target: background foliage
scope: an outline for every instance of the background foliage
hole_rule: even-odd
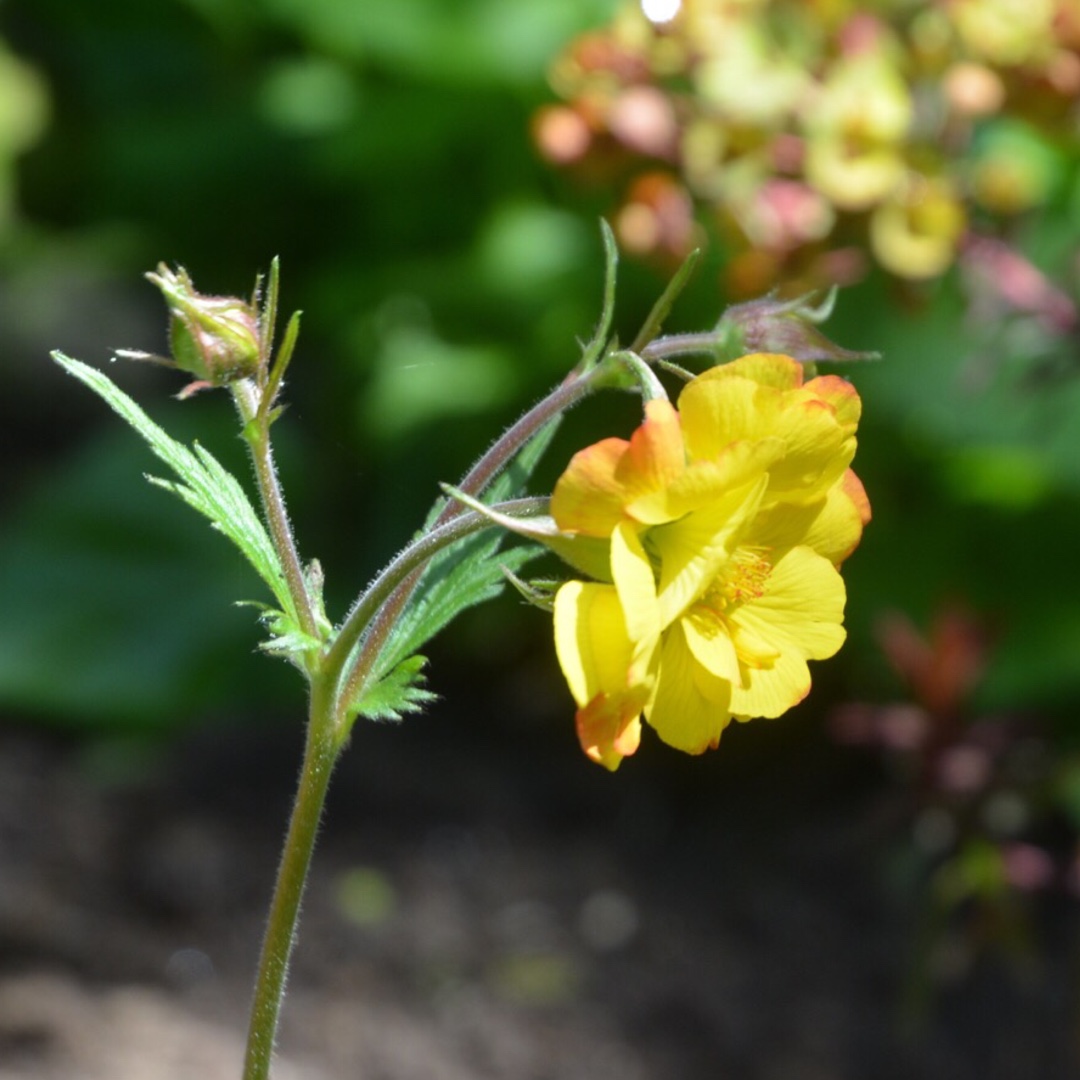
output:
[[[0,483],[0,707],[11,720],[67,729],[89,739],[148,738],[242,716],[299,717],[298,682],[287,668],[258,654],[254,612],[230,601],[267,598],[238,555],[179,503],[138,479],[155,461],[93,396],[48,361],[50,348],[104,366],[115,348],[164,349],[161,298],[139,275],[162,261],[186,266],[201,291],[244,295],[275,254],[283,261],[283,313],[303,308],[303,328],[275,438],[303,555],[323,562],[332,619],[417,527],[442,481],[454,482],[493,435],[573,364],[601,309],[600,213],[625,226],[625,211],[677,192],[675,245],[640,245],[623,261],[616,322],[628,340],[669,274],[679,243],[703,241],[707,251],[668,328],[709,328],[748,283],[819,284],[823,236],[804,236],[807,248],[768,249],[761,233],[733,231],[747,207],[714,207],[649,127],[609,125],[626,78],[661,94],[633,99],[700,119],[702,104],[670,70],[620,67],[595,43],[643,24],[637,6],[598,0],[0,0],[0,425],[5,451]],[[818,672],[810,702],[763,737],[802,770],[809,732],[875,745],[903,793],[911,857],[899,877],[922,889],[934,935],[953,919],[968,942],[1009,937],[1024,895],[1051,885],[1079,891],[1080,765],[1076,756],[1080,655],[1080,389],[1077,326],[1080,154],[1075,97],[1064,111],[974,119],[962,151],[1038,180],[1038,197],[998,220],[994,208],[965,201],[966,158],[942,160],[940,141],[888,137],[887,153],[934,176],[943,169],[969,223],[1006,247],[974,261],[949,217],[947,271],[904,277],[864,257],[826,330],[841,345],[884,352],[885,362],[849,368],[866,405],[857,465],[876,517],[847,566],[850,644]],[[558,683],[548,621],[511,600],[465,617],[437,646],[429,678],[464,740],[485,737],[474,715],[483,696],[503,727],[558,741],[560,754],[576,755],[569,697]],[[148,366],[122,365],[109,372],[176,439],[199,439],[241,477],[247,469],[224,394],[173,401],[185,379]],[[737,729],[709,762],[679,763],[654,743],[632,768],[692,794],[763,753]],[[639,409],[633,399],[608,396],[571,414],[535,484],[543,491],[577,444],[631,429]],[[1053,11],[1080,78],[1079,23],[1070,4],[973,2],[946,6],[1010,32],[1007,15]],[[557,169],[545,127],[554,107],[580,111],[598,155]],[[741,195],[795,194],[799,176],[769,177],[755,155],[774,132],[743,122],[732,145],[759,170],[740,173]],[[839,204],[828,244],[867,245],[864,211]],[[906,49],[913,12],[947,5],[866,4],[874,19],[893,19]],[[927,102],[934,55],[898,67]],[[963,58],[1005,70],[1007,89],[1025,103],[1027,72],[983,56]],[[747,29],[747,58],[769,56],[775,22]],[[834,46],[815,37],[806,71],[828,72]],[[601,93],[566,68],[591,56]],[[815,5],[737,5],[744,18]],[[857,5],[830,3],[830,19],[863,15]]]
[[[495,0],[316,0],[105,2],[7,0],[0,8],[2,99],[0,173],[14,179],[0,227],[0,323],[3,327],[4,532],[0,548],[0,702],[24,715],[90,729],[168,727],[248,702],[277,701],[290,676],[256,655],[250,611],[227,606],[258,587],[204,525],[135,478],[149,458],[84,391],[46,362],[48,347],[103,364],[115,347],[162,348],[164,331],[158,297],[138,276],[161,259],[187,266],[201,290],[243,294],[273,254],[282,256],[284,308],[305,310],[279,452],[304,553],[325,563],[333,615],[415,527],[441,480],[455,479],[496,429],[564,372],[599,313],[601,263],[596,214],[614,209],[617,186],[557,173],[534,150],[530,125],[552,97],[547,68],[573,36],[614,16],[613,0],[506,3]],[[956,268],[930,282],[903,283],[876,269],[843,293],[828,332],[845,346],[882,350],[887,362],[850,371],[867,403],[859,464],[877,517],[849,571],[852,643],[826,681],[840,693],[881,700],[902,691],[873,638],[878,616],[899,609],[924,627],[944,602],[963,601],[982,617],[996,645],[978,692],[985,709],[1036,709],[1055,720],[1062,747],[1071,744],[1080,678],[1080,620],[1074,550],[1080,515],[1080,397],[1074,336],[1047,338],[1023,312],[982,317]],[[1054,147],[1054,195],[1022,217],[1015,244],[1067,292],[1076,288],[1077,151],[1075,117],[1062,121]],[[244,468],[225,403],[209,395],[178,405],[170,374],[131,367],[114,373],[160,423]],[[509,604],[499,610],[499,644],[470,624],[446,649],[460,663],[490,663],[546,646],[546,626]],[[725,246],[715,243],[671,324],[674,330],[712,325],[726,300]],[[626,335],[664,280],[663,266],[627,261],[618,306]],[[610,399],[572,418],[569,433],[626,430],[634,403]]]

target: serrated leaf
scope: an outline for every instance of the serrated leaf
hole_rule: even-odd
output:
[[[497,551],[503,538],[503,533],[473,537],[445,551],[430,564],[407,609],[398,622],[380,657],[377,670],[385,670],[424,645],[463,611],[494,598],[502,592],[506,584],[503,567],[515,572],[543,551],[537,546],[520,546],[501,553]]]
[[[503,567],[515,572],[543,551],[533,544],[498,553],[506,534],[501,530],[472,536],[445,549],[429,564],[406,609],[397,622],[378,660],[376,671],[387,671],[421,648],[461,612],[499,595],[507,585]],[[483,502],[497,502],[520,492],[552,439],[559,422],[557,418],[542,427],[488,487]],[[429,528],[445,504],[446,499],[439,499],[433,507],[427,522]]]
[[[424,688],[425,677],[422,670],[427,661],[424,656],[414,655],[394,666],[389,673],[366,689],[359,701],[353,703],[351,709],[357,715],[376,721],[399,721],[407,714],[419,712],[438,696]]]
[[[260,609],[260,620],[268,629],[272,636],[260,644],[259,648],[269,654],[282,656],[304,670],[301,658],[303,654],[317,650],[322,644],[319,639],[301,630],[294,620],[281,611],[253,601],[240,601],[237,606],[251,606]]]
[[[229,538],[246,557],[280,604],[283,616],[296,626],[296,614],[277,555],[266,529],[239,482],[204,448],[197,443],[190,448],[172,438],[160,427],[125,393],[100,371],[58,352],[53,352],[54,361],[96,393],[143,437],[154,454],[174,471],[179,480],[148,477],[151,482],[172,492],[211,521],[213,527]]]

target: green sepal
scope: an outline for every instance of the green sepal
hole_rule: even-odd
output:
[[[600,223],[605,255],[605,272],[603,302],[601,316],[594,335],[584,350],[579,366],[579,371],[586,372],[593,368],[609,350],[609,342],[614,314],[618,262],[618,247],[611,226],[602,218]]]
[[[506,568],[503,569],[504,576],[510,584],[528,604],[552,615],[554,608],[554,594],[563,582],[551,579],[534,579],[528,582]]]
[[[319,638],[302,631],[297,624],[281,611],[257,601],[237,601],[237,606],[256,608],[259,612],[260,621],[268,630],[271,636],[259,645],[260,650],[270,655],[279,656],[289,661],[305,673],[309,670],[302,657],[317,653],[322,647],[323,642]]]
[[[562,531],[550,515],[522,518],[503,513],[445,484],[447,494],[487,518],[494,524],[543,546],[552,551],[571,567],[598,581],[611,582],[610,559],[610,543],[606,540]]]
[[[657,337],[675,302],[687,284],[701,254],[700,249],[694,249],[686,257],[654,305],[630,347],[630,352],[639,353],[653,340]]]

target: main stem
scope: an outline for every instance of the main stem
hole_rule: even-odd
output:
[[[314,850],[317,832],[334,764],[340,748],[333,735],[333,700],[322,678],[313,681],[305,749],[298,785],[268,917],[259,962],[248,1033],[243,1075],[243,1080],[268,1080],[290,957],[295,938],[301,903]]]

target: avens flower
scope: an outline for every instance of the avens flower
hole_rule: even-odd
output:
[[[648,402],[644,421],[630,439],[606,439],[576,454],[554,491],[550,513],[562,533],[608,541],[609,556],[606,580],[567,582],[557,592],[553,611],[557,654],[577,706],[577,733],[587,756],[611,769],[638,747],[642,715],[667,744],[695,755],[716,744],[731,719],[778,716],[805,697],[811,687],[807,661],[831,657],[842,645],[845,589],[837,567],[857,545],[870,514],[863,487],[850,469],[861,402],[849,383],[832,375],[804,381],[802,366],[788,356],[759,353],[703,373],[684,388],[677,409],[663,399]]]

